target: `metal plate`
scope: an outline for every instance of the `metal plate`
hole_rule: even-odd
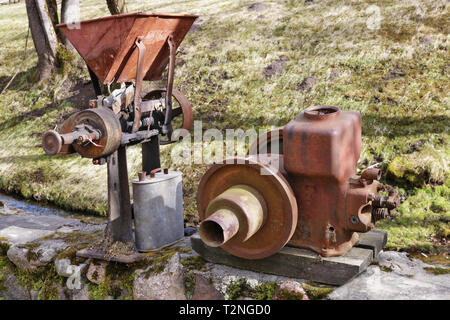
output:
[[[297,224],[297,203],[292,190],[289,184],[279,171],[272,167],[264,165],[254,157],[245,158],[234,158],[234,164],[218,164],[211,167],[204,175],[199,185],[197,199],[198,208],[201,220],[205,219],[206,209],[211,200],[232,186],[241,184],[248,185],[256,189],[263,196],[268,208],[268,215],[264,224],[258,232],[245,242],[241,242],[233,238],[221,247],[228,252],[236,256],[248,259],[261,259],[272,255],[279,251],[291,238]],[[266,174],[261,176],[262,168]],[[244,164],[238,164],[238,159]]]
[[[116,255],[112,256],[108,255],[103,251],[99,250],[85,249],[81,249],[83,250],[77,251],[76,255],[79,257],[96,259],[100,260],[111,261],[122,263],[132,263],[140,261],[143,257],[141,254],[137,253],[130,254],[126,255],[122,254],[123,255]]]

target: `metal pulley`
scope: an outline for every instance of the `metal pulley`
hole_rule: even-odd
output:
[[[172,91],[172,104],[171,117],[172,127],[173,131],[180,129],[191,130],[193,122],[193,112],[192,107],[190,103],[184,94],[178,90],[174,88]],[[161,101],[159,113],[160,111],[164,116],[167,112],[167,108],[165,105],[165,99],[167,90],[164,88],[160,88],[149,91],[143,98],[143,104],[145,108],[146,101]],[[170,144],[178,141],[174,137],[166,135],[161,137],[160,142],[161,146],[162,145]],[[161,126],[165,120],[165,115],[164,117],[160,116]],[[144,109],[148,111],[148,108]]]
[[[75,114],[65,121],[61,134],[53,130],[49,130],[43,134],[42,145],[45,152],[50,155],[61,153],[64,147],[68,148],[71,144],[74,150],[84,157],[89,158],[95,158],[106,157],[116,150],[120,145],[122,134],[120,123],[113,111],[107,108],[95,108],[81,111]]]
[[[236,158],[225,160],[226,164],[217,164],[211,167],[204,175],[199,185],[197,201],[201,222],[199,232],[202,240],[210,246],[219,246],[226,251],[236,256],[249,259],[259,259],[267,257],[279,251],[291,238],[297,224],[297,203],[293,192],[289,184],[277,168],[266,164],[254,157]]]

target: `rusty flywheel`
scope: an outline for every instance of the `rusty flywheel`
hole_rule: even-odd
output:
[[[226,160],[224,164],[217,164],[213,166],[206,172],[201,181],[198,190],[197,204],[202,222],[215,212],[218,219],[232,211],[238,218],[239,231],[231,230],[237,228],[223,225],[223,233],[232,232],[233,236],[219,247],[236,256],[249,259],[261,259],[272,255],[279,251],[291,238],[297,224],[297,203],[293,192],[289,184],[280,172],[273,166],[264,164],[255,157],[235,158]],[[259,209],[264,215],[258,227],[252,226],[251,219],[244,220],[238,211],[244,212],[249,211],[250,197],[249,191],[262,203]],[[250,233],[251,227],[257,232]],[[202,226],[200,226],[200,234],[202,237]],[[216,229],[220,227],[216,223]],[[223,237],[219,240],[224,241]]]

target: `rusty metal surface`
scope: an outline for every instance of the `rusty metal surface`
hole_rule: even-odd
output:
[[[101,137],[94,144],[90,143],[80,144],[74,143],[73,147],[81,156],[88,158],[98,158],[107,156],[117,150],[120,145],[122,134],[120,124],[115,115],[110,109],[104,108],[96,108],[84,110],[76,114],[71,121],[72,126],[71,131],[74,130],[76,125],[83,124],[89,124],[101,132]]]
[[[356,165],[360,155],[361,145],[361,119],[358,112],[344,111],[332,106],[309,107],[283,128],[278,128],[261,137],[250,146],[249,153],[258,154],[258,160],[269,158],[275,154],[261,154],[261,152],[270,152],[270,146],[275,141],[284,146],[277,156],[281,165],[281,171],[271,175],[281,174],[285,177],[293,191],[281,192],[266,184],[268,177],[258,176],[249,170],[252,165],[215,165],[205,174],[198,191],[198,204],[202,223],[211,221],[233,231],[226,243],[225,235],[216,239],[223,240],[222,248],[234,255],[245,258],[254,259],[246,246],[247,242],[238,242],[235,235],[240,225],[225,215],[209,218],[204,209],[216,200],[212,196],[240,183],[246,183],[255,187],[260,192],[269,192],[263,196],[268,202],[277,200],[270,198],[270,193],[280,199],[282,193],[292,197],[292,192],[298,205],[297,218],[294,232],[286,245],[310,249],[324,256],[336,256],[346,254],[358,241],[358,232],[367,232],[374,228],[374,224],[377,220],[394,215],[388,211],[399,206],[398,192],[393,188],[380,183],[381,169],[369,168],[363,171],[360,176],[355,175]],[[268,232],[264,238],[258,238],[272,221],[268,220],[255,236],[259,240],[251,250],[259,250],[259,256],[269,255],[275,252],[267,249],[268,244],[273,243],[276,231]],[[273,213],[274,208],[268,205],[268,218],[280,213]],[[380,190],[389,191],[389,196],[379,195]]]
[[[283,127],[279,127],[269,131],[262,135],[258,136],[258,139],[251,144],[249,148],[248,153],[250,155],[262,154],[266,153],[277,154],[283,154],[283,142],[284,134]]]
[[[365,169],[361,174],[361,178],[365,180],[380,180],[382,172],[381,173],[381,169],[375,168],[367,168],[369,169]]]
[[[63,145],[63,141],[60,134],[54,130],[48,130],[43,134],[42,139],[42,146],[46,154],[51,155],[59,154]]]
[[[286,170],[297,200],[300,204],[298,225],[289,245],[313,250],[324,256],[333,256],[345,254],[358,240],[357,232],[366,232],[374,228],[372,211],[374,207],[369,195],[376,195],[382,185],[377,181],[381,176],[381,170],[373,168],[363,171],[362,176],[354,176],[361,149],[361,119],[359,113],[350,111],[342,111],[338,108],[333,106],[318,106],[307,109],[284,127],[284,160]]]
[[[243,243],[239,237],[234,237],[220,247],[236,256],[251,259],[260,259],[271,255],[279,251],[291,237],[297,224],[297,203],[292,190],[288,183],[281,173],[274,168],[263,164],[254,157],[247,158],[234,158],[234,164],[217,164],[213,166],[206,172],[201,181],[198,190],[197,203],[201,221],[206,219],[207,208],[211,201],[232,186],[245,185],[252,187],[261,194],[267,206],[267,216],[264,223],[258,231]],[[267,175],[261,175],[261,169],[266,170]],[[239,164],[239,160],[244,164]]]
[[[193,15],[176,15],[153,13],[130,13],[89,20],[81,21],[79,29],[69,29],[66,24],[57,25],[80,54],[90,68],[102,83],[107,84],[114,82],[128,82],[136,79],[138,54],[135,44],[136,39],[140,37],[146,48],[144,67],[144,80],[158,80],[166,67],[169,59],[169,48],[166,43],[170,34],[173,38],[177,49],[197,17]]]
[[[361,118],[359,112],[347,111],[341,111],[339,108],[330,106],[321,106],[308,108],[285,126],[284,131],[284,144],[285,168],[291,175],[301,175],[313,177],[322,177],[343,182],[352,176],[356,170],[356,164],[360,154],[361,146]]]
[[[247,185],[236,185],[226,190],[211,201],[208,206],[205,213],[206,219],[201,222],[199,229],[199,233],[204,242],[210,246],[221,246],[235,236],[236,241],[245,242],[257,232],[264,223],[267,216],[267,205],[262,195],[255,189]]]
[[[126,254],[121,254],[109,255],[106,251],[91,249],[86,248],[78,251],[75,254],[79,257],[95,259],[108,261],[112,261],[120,263],[125,263],[125,264],[138,262],[143,259],[142,255],[138,253]]]
[[[299,223],[289,245],[299,247],[312,249],[324,256],[343,255],[358,241],[357,234],[347,228],[346,213],[346,195],[348,191],[348,180],[356,170],[356,163],[359,158],[361,139],[360,113],[343,111],[336,107],[328,106],[321,106],[307,109],[284,127],[284,166],[289,175],[297,201],[301,204],[299,214]]]

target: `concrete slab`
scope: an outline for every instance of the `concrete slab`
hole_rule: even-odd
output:
[[[57,216],[43,216],[28,214],[22,214],[18,215],[14,215],[2,216],[0,219],[0,229],[5,228],[11,226],[15,226],[23,228],[37,229],[46,230],[55,230],[63,226],[68,225],[76,225],[80,224],[79,220]]]
[[[338,300],[438,300],[450,300],[450,287],[447,275],[436,276],[431,274],[430,277],[442,278],[440,284],[432,282],[426,281],[422,278],[410,277],[400,275],[394,272],[388,272],[382,271],[378,266],[372,265],[360,275],[346,284],[336,289],[329,295],[329,299]]]
[[[6,237],[7,241],[13,244],[21,244],[33,241],[49,235],[53,233],[53,231],[49,230],[36,229],[24,228],[15,226],[11,226],[0,230],[0,237]]]

